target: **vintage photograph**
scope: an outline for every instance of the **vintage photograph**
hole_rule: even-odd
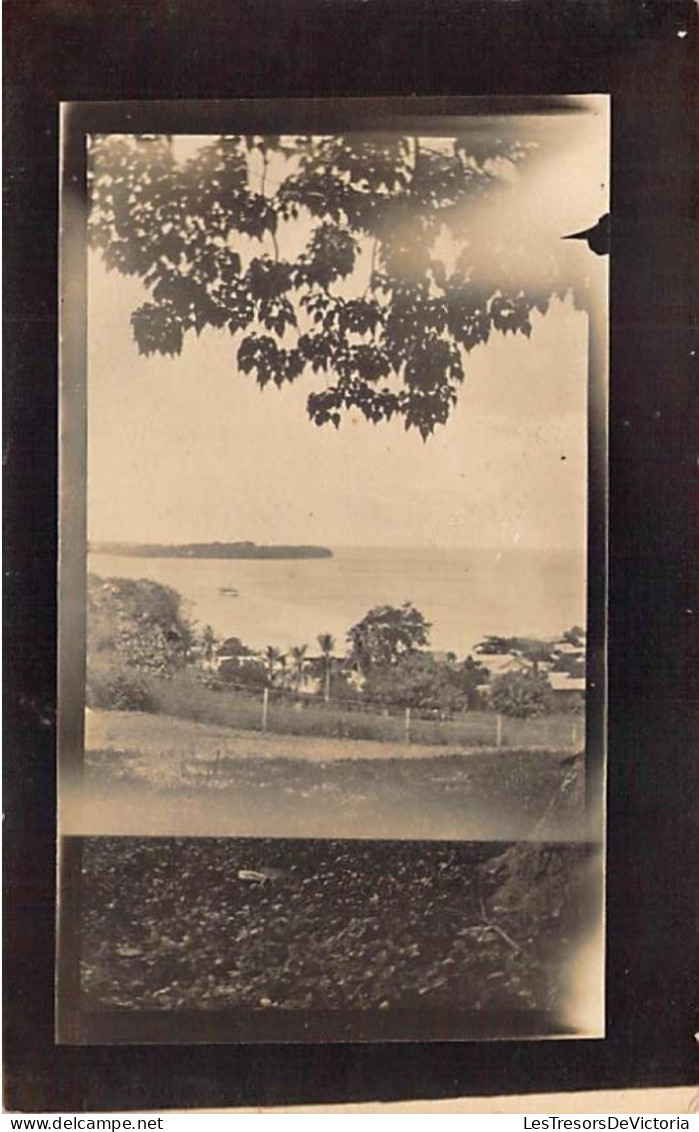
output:
[[[586,97],[419,108],[365,104],[267,111],[263,104],[196,105],[183,123],[136,103],[64,117],[64,294],[61,672],[59,1038],[61,1042],[419,1040],[604,1036],[603,973],[607,279],[610,246],[608,97]]]

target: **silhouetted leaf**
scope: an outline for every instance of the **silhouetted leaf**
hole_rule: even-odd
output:
[[[226,327],[235,335],[254,329],[239,345],[240,367],[262,386],[295,380],[303,372],[327,375],[335,400],[308,398],[309,415],[316,423],[337,425],[344,412],[356,409],[375,424],[398,414],[425,439],[448,420],[464,375],[464,355],[496,333],[532,335],[531,311],[546,315],[552,295],[564,297],[570,289],[555,248],[537,264],[538,284],[530,284],[531,262],[518,243],[494,229],[482,250],[483,213],[470,210],[516,176],[525,176],[531,146],[513,120],[497,132],[480,126],[461,130],[452,140],[364,134],[306,138],[223,135],[209,140],[186,160],[178,159],[171,136],[145,135],[92,137],[89,145],[90,241],[109,269],[141,278],[152,296],[132,316],[134,336],[140,352],[179,355],[187,332]],[[288,260],[279,258],[283,235],[296,221],[311,232],[305,247]],[[447,269],[437,242],[452,240],[456,265]],[[389,381],[398,392],[376,391],[378,381]],[[574,294],[576,306],[586,306],[584,287]],[[268,173],[274,154],[275,178]]]

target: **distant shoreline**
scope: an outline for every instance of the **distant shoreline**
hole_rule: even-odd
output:
[[[161,558],[210,559],[311,559],[333,558],[333,552],[328,548],[310,545],[260,545],[250,542],[222,543],[218,542],[189,544],[149,544],[106,542],[89,544],[88,551],[93,554],[132,557]]]

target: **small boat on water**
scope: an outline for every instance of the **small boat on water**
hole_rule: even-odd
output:
[[[224,586],[219,588],[219,593],[224,596],[236,597],[239,596],[239,592],[236,588],[228,586]]]

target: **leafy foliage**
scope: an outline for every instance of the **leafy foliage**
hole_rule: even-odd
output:
[[[183,666],[193,641],[191,627],[182,612],[180,595],[170,588],[153,581],[114,578],[102,579],[95,575],[89,575],[87,601],[87,645],[88,659],[96,659],[102,654],[117,660],[126,667],[156,674],[166,675]]]
[[[298,692],[306,681],[308,673],[308,661],[306,656],[308,645],[293,646],[290,650],[290,656],[291,666],[290,679],[295,690]]]
[[[515,636],[507,637],[496,635],[488,635],[476,646],[475,651],[478,656],[486,658],[484,662],[487,666],[487,657],[494,655],[509,655],[523,658],[533,664],[551,664],[553,671],[566,671],[573,676],[583,676],[585,672],[585,629],[579,626],[574,626],[564,632],[559,640]],[[561,651],[561,644],[572,647],[576,652]]]
[[[350,645],[352,658],[365,676],[373,669],[396,664],[401,657],[429,643],[428,633],[431,626],[411,602],[405,602],[400,608],[387,605],[375,607],[368,612],[363,619],[350,629],[347,638]]]
[[[237,658],[249,655],[250,651],[238,636],[229,636],[220,645],[218,649],[218,653],[221,658]]]
[[[90,664],[88,671],[87,698],[88,706],[92,709],[105,709],[115,711],[134,711],[145,712],[152,711],[155,705],[148,683],[143,673],[116,662],[98,663]]]
[[[534,663],[547,662],[553,660],[554,648],[553,642],[536,638],[520,637],[505,637],[494,635],[489,635],[476,646],[475,652],[481,656],[498,655],[505,655],[520,656]]]
[[[261,658],[267,673],[269,686],[273,685],[276,679],[284,670],[286,663],[286,658],[279,649],[274,646],[268,645],[264,651]]]
[[[223,682],[253,691],[259,691],[269,686],[270,680],[269,672],[262,660],[242,663],[236,658],[231,658],[222,661],[218,669],[217,675]]]
[[[335,640],[330,633],[321,633],[316,637],[323,659],[323,674],[324,698],[326,703],[330,701],[332,689],[332,671],[333,651],[335,647]]]
[[[317,636],[317,642],[323,656],[327,660],[331,659],[332,657],[335,646],[335,638],[329,633],[322,633]]]
[[[429,653],[413,651],[401,656],[395,664],[371,669],[363,691],[364,698],[394,705],[446,712],[460,711],[472,705],[475,689],[486,680],[484,671],[481,667],[440,663]]]
[[[530,335],[532,310],[546,313],[551,296],[569,290],[554,253],[538,265],[536,285],[532,284],[530,258],[520,242],[494,229],[484,242],[480,204],[507,190],[520,169],[525,176],[529,147],[519,137],[469,132],[447,140],[357,134],[309,138],[214,136],[187,160],[177,160],[172,138],[148,135],[91,137],[89,154],[90,238],[108,268],[141,278],[151,296],[132,316],[133,333],[140,352],[178,355],[188,334],[212,327],[236,336],[238,368],[263,386],[297,381],[304,373],[324,376],[324,385],[308,394],[308,414],[315,423],[339,426],[344,413],[356,409],[373,423],[399,416],[425,439],[449,417],[465,375],[463,356],[497,332]],[[306,246],[298,250],[298,237],[307,233]],[[452,254],[445,256],[439,249],[446,241]],[[289,259],[279,250],[291,244]]]
[[[211,663],[215,657],[218,644],[218,639],[213,629],[210,624],[206,624],[201,632],[199,639],[199,646],[204,660]]]
[[[470,711],[482,707],[482,698],[480,690],[488,682],[489,674],[486,666],[469,655],[461,664],[458,669],[459,686],[463,689],[465,697],[465,705]]]
[[[90,707],[146,711],[152,706],[146,675],[170,676],[185,664],[193,638],[191,628],[181,611],[181,599],[175,591],[152,581],[136,581],[114,578],[104,580],[89,574],[87,602],[87,701]]]
[[[579,648],[583,647],[586,635],[585,630],[582,626],[576,625],[570,629],[565,631],[562,636],[562,640],[567,643]]]
[[[526,718],[545,714],[551,710],[552,706],[550,683],[545,673],[534,669],[526,671],[505,673],[493,680],[490,701],[493,709],[505,715]]]

